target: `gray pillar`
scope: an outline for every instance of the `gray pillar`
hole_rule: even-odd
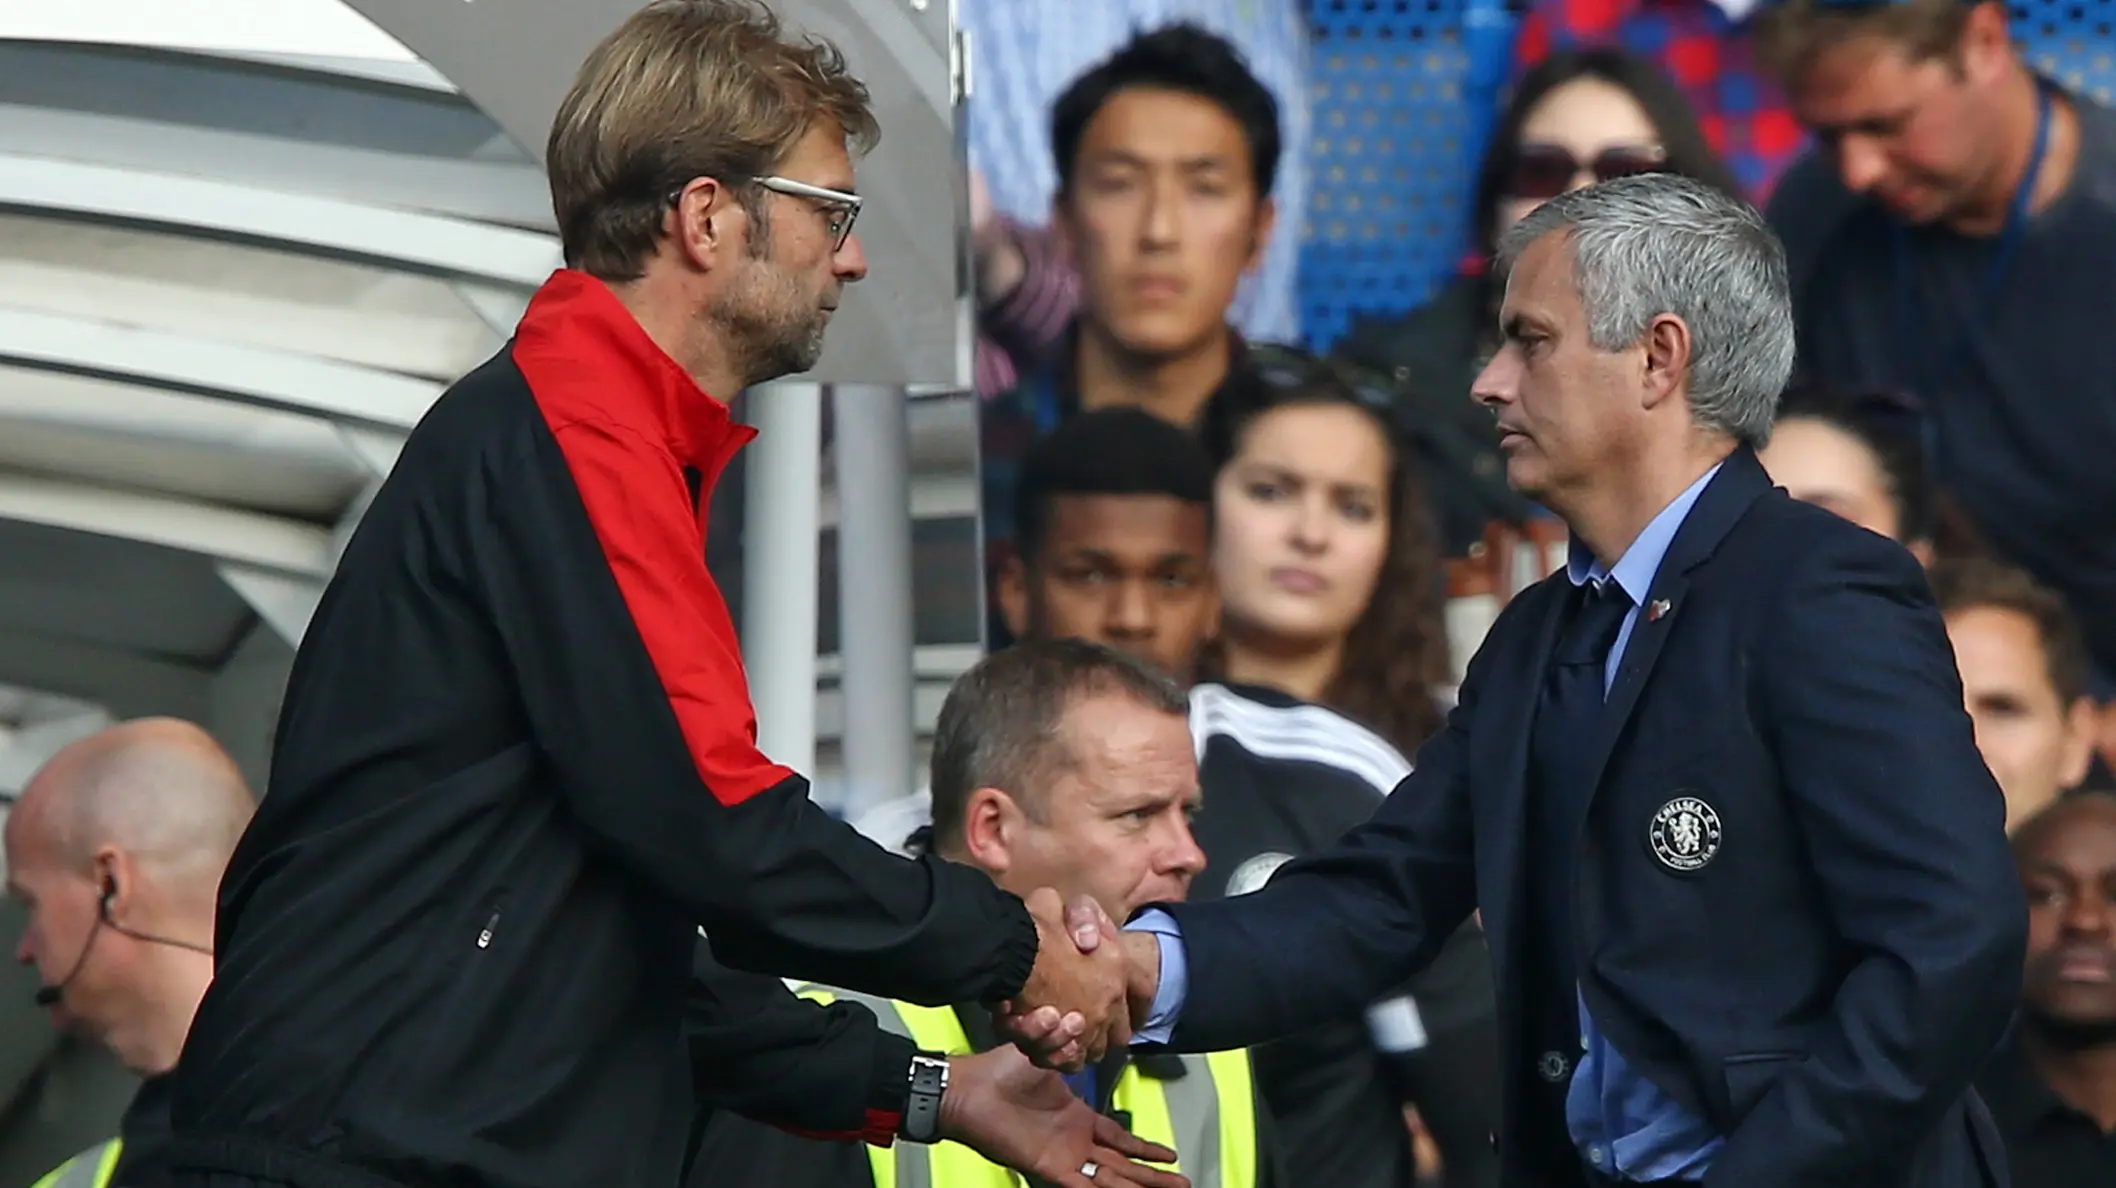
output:
[[[862,385],[833,385],[838,522],[840,652],[842,661],[843,751],[849,815],[910,792],[913,768],[915,678],[908,425],[904,394],[897,389]]]
[[[760,436],[747,450],[745,483],[742,648],[758,722],[760,748],[766,756],[807,776],[815,775],[816,642],[821,474],[821,387],[808,382],[779,382],[754,388],[748,395],[749,420]]]

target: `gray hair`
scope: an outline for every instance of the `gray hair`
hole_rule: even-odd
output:
[[[1553,232],[1565,232],[1573,249],[1574,275],[1594,348],[1616,351],[1638,343],[1654,317],[1667,313],[1683,319],[1691,334],[1689,401],[1694,422],[1757,448],[1768,442],[1778,403],[1795,363],[1795,339],[1786,262],[1782,245],[1756,209],[1705,184],[1672,174],[1651,174],[1613,180],[1559,196],[1534,210],[1502,236],[1497,250],[1500,269],[1509,270],[1530,245]]]
[[[1188,714],[1188,695],[1178,684],[1139,660],[1101,644],[1078,639],[1027,640],[985,658],[959,678],[943,704],[936,727],[930,778],[934,839],[942,848],[957,843],[963,834],[969,798],[980,787],[1004,790],[1032,816],[1041,816],[1041,796],[1073,760],[1062,726],[1065,713],[1081,698],[1104,693],[1123,694],[1153,712]]]

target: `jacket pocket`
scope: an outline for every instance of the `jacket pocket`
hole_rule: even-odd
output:
[[[1721,1065],[1733,1123],[1737,1126],[1768,1092],[1777,1079],[1793,1065],[1805,1058],[1804,1054],[1795,1052],[1740,1053],[1725,1058]]]

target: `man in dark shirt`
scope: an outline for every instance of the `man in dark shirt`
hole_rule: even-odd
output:
[[[2014,848],[2028,900],[2029,930],[2022,1017],[1978,1083],[2002,1132],[2011,1162],[2013,1184],[2022,1188],[2103,1188],[2116,1182],[2116,794],[2084,791],[2060,800],[2015,832]]]
[[[254,809],[254,798],[234,762],[206,732],[185,721],[145,719],[108,728],[59,750],[30,780],[6,819],[5,846],[9,894],[23,904],[29,922],[17,952],[35,965],[46,987],[38,996],[60,1022],[88,1033],[145,1080],[120,1123],[116,1148],[107,1143],[82,1153],[69,1167],[87,1163],[102,1177],[86,1184],[152,1188],[166,1182],[159,1158],[169,1138],[168,1080],[213,973],[211,946],[216,889],[230,854]]]
[[[1762,49],[1787,83],[1794,110],[1822,144],[1781,181],[1768,213],[1788,252],[1803,372],[1848,387],[1889,387],[1916,394],[1930,413],[1935,471],[1993,546],[2065,596],[2080,617],[2099,669],[2099,700],[2116,665],[2116,468],[2116,341],[2106,327],[2116,288],[2116,112],[2034,74],[2011,39],[2003,3],[1947,0],[1844,6],[1821,0],[1787,0],[1759,16]]]

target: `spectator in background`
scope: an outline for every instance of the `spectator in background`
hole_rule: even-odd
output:
[[[1186,686],[1194,679],[1200,645],[1218,630],[1218,598],[1210,567],[1212,471],[1195,437],[1140,408],[1110,408],[1079,416],[1036,445],[1024,467],[1016,511],[1019,550],[1006,560],[999,576],[998,603],[1009,630],[1017,638],[1077,638],[1102,643],[1146,661]]]
[[[1201,432],[1216,469],[1214,566],[1222,597],[1222,632],[1206,669],[1218,681],[1193,691],[1193,720],[1208,797],[1196,829],[1211,862],[1195,890],[1199,899],[1246,893],[1263,885],[1282,862],[1325,848],[1372,814],[1411,769],[1406,757],[1442,726],[1448,669],[1439,557],[1414,460],[1390,430],[1386,409],[1368,406],[1323,363],[1283,364],[1261,369],[1257,386],[1223,394],[1208,409]],[[1489,1140],[1498,1120],[1496,1005],[1481,929],[1466,924],[1432,967],[1361,1019],[1327,1020],[1296,1036],[1255,1049],[1259,1079],[1294,1166],[1330,1188],[1401,1188],[1414,1178],[1414,1160],[1401,1106],[1412,1103],[1437,1144],[1451,1187],[1496,1185],[1497,1161]]]
[[[970,40],[976,101],[968,107],[972,164],[989,186],[991,203],[1006,221],[1008,236],[1045,221],[1062,222],[1068,166],[1050,120],[1054,106],[1079,75],[1138,36],[1139,31],[1188,21],[1219,35],[1239,51],[1274,100],[1288,150],[1282,165],[1261,178],[1260,194],[1274,199],[1287,227],[1299,229],[1304,220],[1310,116],[1306,5],[1298,0],[1109,0],[1072,4],[1036,0],[965,0],[959,11]],[[1259,340],[1293,341],[1299,336],[1297,280],[1298,234],[1267,242],[1259,253],[1256,274],[1235,305],[1234,321]]]
[[[1773,198],[1769,218],[1786,245],[1804,376],[1848,388],[1887,387],[1914,393],[1930,416],[1933,472],[1991,548],[2063,595],[2079,617],[2099,670],[2097,695],[2108,700],[2107,674],[2116,671],[2116,419],[2116,342],[2106,325],[2116,288],[2116,112],[2034,73],[2011,38],[2004,4],[1939,0],[1845,7],[1821,0],[1786,0],[1759,16],[1760,48],[1823,148],[1790,171]]]
[[[1671,76],[1700,122],[1710,151],[1728,160],[1747,198],[1762,203],[1806,144],[1799,123],[1788,110],[1775,80],[1757,68],[1751,44],[1749,16],[1771,0],[1536,0],[1525,18],[1516,41],[1517,64],[1530,73],[1552,55],[1572,50],[1620,46],[1645,56]]]
[[[1393,382],[1403,426],[1420,442],[1440,506],[1452,510],[1445,520],[1448,554],[1461,556],[1483,536],[1482,525],[1463,524],[1452,508],[1497,508],[1520,501],[1505,490],[1492,416],[1469,397],[1471,382],[1500,344],[1498,309],[1503,286],[1486,265],[1498,235],[1545,199],[1611,177],[1656,170],[1686,175],[1733,194],[1737,182],[1708,146],[1688,103],[1663,73],[1646,60],[1619,49],[1596,49],[1556,53],[1523,78],[1495,126],[1476,185],[1472,210],[1476,249],[1461,275],[1423,307],[1404,317],[1362,319],[1336,350],[1337,356]],[[1474,498],[1481,485],[1498,488]]]
[[[1181,687],[1129,655],[1082,640],[1038,640],[986,658],[957,681],[939,715],[933,755],[933,853],[983,871],[1003,888],[1025,894],[1041,886],[1059,886],[1068,898],[1090,895],[1119,921],[1150,903],[1181,901],[1206,861],[1187,823],[1200,804],[1199,778]],[[1174,1148],[1193,1188],[1245,1188],[1290,1182],[1278,1174],[1245,1052],[1175,1057],[1113,1048],[1102,1060],[1068,1080],[1076,1094],[1149,1140]],[[700,1148],[694,1184],[782,1188],[887,1188],[891,1185],[974,1188],[1014,1182],[1003,1169],[960,1147],[898,1144],[893,1151],[811,1141],[728,1116],[714,1119]],[[926,1007],[812,986],[801,993],[821,1001],[855,1000],[921,1048],[960,1056],[1008,1049],[981,1003]]]
[[[1821,385],[1802,385],[1789,389],[1781,401],[1771,439],[1758,455],[1773,482],[1799,499],[1822,506],[1859,525],[1905,545],[1924,565],[1933,561],[1933,504],[1924,457],[1921,414],[1905,397],[1889,392],[1847,392]]]
[[[1008,638],[1022,640],[1074,638],[1103,644],[1145,660],[1186,687],[1194,680],[1200,646],[1217,630],[1218,598],[1211,572],[1212,469],[1195,436],[1138,408],[1112,408],[1079,415],[1035,443],[1023,465],[1012,514],[1020,530],[1018,552],[1002,562],[995,601]],[[870,809],[852,823],[861,833],[887,848],[909,854],[908,838],[931,822],[931,793],[924,791]]]
[[[1975,726],[1978,748],[2006,798],[2008,827],[2017,826],[2086,778],[2093,756],[2094,707],[2086,694],[2088,660],[2079,629],[2065,602],[2024,572],[1988,559],[1940,563],[1931,573],[1932,587],[1955,653],[1967,709]]]
[[[2004,1139],[2016,1188],[2105,1188],[2116,1181],[2116,795],[2093,791],[2068,797],[2043,810],[2015,832],[2014,849],[2028,901],[2029,932],[2021,1019],[1977,1082]]]
[[[189,722],[146,718],[110,727],[62,748],[32,777],[8,814],[4,835],[8,892],[23,905],[29,920],[15,957],[36,967],[56,1016],[88,1032],[144,1081],[119,1125],[118,1137],[81,1153],[39,1184],[73,1188],[158,1188],[167,1178],[158,1161],[170,1137],[168,1081],[212,975],[216,895],[225,866],[254,809],[255,799],[233,761],[207,733]]]
[[[1012,485],[1029,443],[1079,411],[1116,406],[1137,406],[1180,426],[1192,423],[1208,398],[1243,376],[1244,345],[1226,317],[1240,277],[1258,262],[1276,221],[1270,194],[1281,156],[1277,104],[1227,41],[1194,26],[1180,25],[1141,34],[1073,83],[1057,102],[1051,118],[1059,180],[1054,223],[1081,271],[1083,304],[1053,363],[1025,374],[1012,393],[981,404],[985,528],[990,564],[1003,564],[1011,543]]]

